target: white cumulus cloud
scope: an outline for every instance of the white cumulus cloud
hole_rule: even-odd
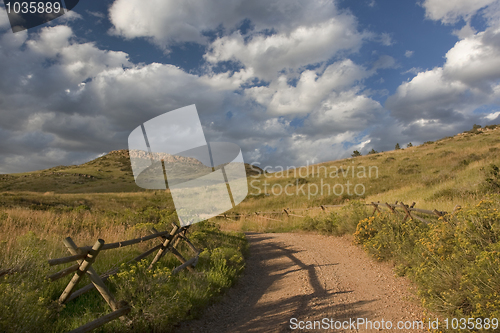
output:
[[[127,38],[145,37],[150,38],[158,45],[165,48],[170,44],[180,42],[206,43],[207,39],[202,32],[216,29],[221,26],[230,32],[239,26],[246,20],[250,20],[254,28],[258,31],[266,29],[274,29],[281,32],[288,32],[300,25],[307,25],[322,21],[336,14],[337,10],[334,2],[319,0],[314,1],[286,0],[256,0],[252,1],[234,0],[217,0],[201,1],[189,0],[185,1],[165,0],[116,0],[110,8],[109,16],[113,26],[112,32]]]
[[[426,11],[426,17],[427,17],[433,20],[439,20],[445,23],[456,23],[461,17],[467,20],[479,10],[498,1],[499,0],[455,0],[451,1],[433,0],[425,0],[422,4]]]
[[[327,60],[337,53],[343,50],[353,51],[358,49],[362,42],[362,35],[356,32],[356,22],[352,16],[342,15],[333,19],[310,26],[301,26],[288,33],[280,33],[269,36],[261,35],[253,36],[248,42],[238,31],[231,35],[217,39],[210,45],[210,51],[204,56],[207,61],[214,64],[223,61],[236,61],[248,68],[252,69],[258,78],[268,80],[276,76],[278,72],[284,69],[297,69],[305,65],[319,63]]]

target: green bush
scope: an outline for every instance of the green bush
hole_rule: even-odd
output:
[[[483,188],[486,192],[499,193],[500,191],[500,172],[499,167],[494,164],[492,164],[487,168],[486,173],[486,175],[485,180],[483,184]]]
[[[366,216],[367,212],[366,206],[358,200],[351,200],[345,205],[340,212],[333,212],[325,214],[321,214],[315,217],[305,217],[301,225],[302,230],[314,231],[318,231],[324,234],[343,235],[343,234],[352,233],[356,230],[356,226],[362,217]]]
[[[335,213],[331,213],[324,216],[323,215],[316,217],[305,217],[302,225],[302,229],[312,231],[318,231],[324,234],[333,234],[338,235],[340,234],[339,225],[339,216]]]
[[[396,216],[385,213],[362,219],[358,223],[354,238],[355,242],[361,245],[378,260],[393,260],[396,265],[396,272],[400,275],[407,275],[417,284],[423,303],[431,309],[449,317],[470,317],[497,318],[500,314],[500,196],[496,195],[480,201],[478,205],[462,209],[454,215],[448,215],[428,224],[413,220],[408,220],[404,223]]]

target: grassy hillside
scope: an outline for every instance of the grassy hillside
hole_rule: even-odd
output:
[[[63,166],[59,166],[44,170],[32,172],[14,174],[0,175],[0,191],[7,191],[12,192],[21,191],[44,192],[69,193],[87,193],[91,192],[95,193],[106,192],[132,192],[143,191],[134,182],[128,151],[124,150],[114,151],[106,155],[81,165]]]
[[[75,193],[109,193],[132,192],[140,192],[147,191],[136,185],[133,175],[128,150],[117,150],[81,165],[59,166],[44,170],[23,173],[11,174],[0,174],[0,192],[14,192],[23,191],[36,192]],[[246,164],[247,174],[251,175],[262,171],[256,167],[251,168]]]
[[[245,213],[257,211],[280,210],[285,207],[296,208],[312,207],[327,204],[340,204],[355,199],[362,199],[367,202],[375,201],[392,202],[397,200],[410,203],[416,200],[416,207],[424,208],[437,208],[441,210],[452,210],[457,204],[462,205],[480,198],[484,192],[485,180],[491,172],[491,164],[500,165],[500,129],[493,126],[487,129],[468,132],[418,146],[319,164],[286,171],[249,177],[250,190],[247,199],[235,208],[235,212]]]
[[[418,200],[417,205],[437,204],[447,210],[452,203],[459,204],[477,197],[480,191],[480,185],[487,173],[490,164],[500,165],[500,129],[493,127],[471,131],[414,147],[367,155],[287,170],[287,165],[282,166],[285,171],[263,174],[259,168],[254,166],[246,166],[250,186],[248,198],[235,209],[240,212],[289,207],[310,207],[325,204],[336,204],[359,198],[372,201]],[[55,167],[45,170],[15,174],[0,175],[0,192],[10,192],[27,191],[32,192],[85,193],[138,192],[147,191],[135,185],[127,149],[113,152],[81,165]],[[294,193],[288,196],[285,192],[285,186],[288,193]]]

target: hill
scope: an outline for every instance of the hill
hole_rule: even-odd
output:
[[[380,200],[384,202],[407,201],[417,201],[418,208],[426,206],[452,210],[455,205],[469,202],[481,197],[490,185],[486,183],[486,178],[493,177],[493,182],[498,181],[498,176],[490,165],[500,166],[500,127],[493,125],[483,129],[475,127],[471,130],[452,137],[443,138],[434,142],[427,142],[418,146],[323,163],[300,168],[282,171],[251,177],[249,195],[246,200],[234,209],[238,212],[281,210],[285,207],[302,208],[324,205],[341,204],[352,199],[363,199],[368,202]]]
[[[11,174],[4,174],[0,175],[0,192],[14,192],[19,191],[42,192],[69,193],[100,193],[123,192],[140,192],[147,191],[136,185],[133,175],[128,150],[117,150],[81,165],[59,166],[44,170],[23,173]],[[185,169],[195,171],[199,168],[200,162],[193,158],[180,158],[176,157],[175,161],[185,165]],[[257,167],[251,167],[246,163],[247,176],[253,175],[262,171]],[[158,156],[165,159],[169,162],[174,162],[173,156],[165,154],[165,156]]]
[[[249,195],[245,201],[237,207],[236,211],[254,211],[266,208],[279,209],[283,207],[308,207],[326,204],[339,204],[351,199],[382,200],[412,200],[419,199],[423,202],[436,201],[466,201],[477,194],[491,164],[500,165],[500,129],[495,126],[489,126],[483,129],[475,127],[469,131],[418,146],[323,163],[287,170],[264,174],[258,167],[246,165],[247,175],[249,179]],[[0,191],[15,192],[19,191],[67,193],[88,193],[139,192],[146,191],[136,185],[133,177],[128,150],[117,150],[81,165],[59,166],[44,170],[17,174],[0,175]],[[194,171],[198,168],[196,160],[187,158],[181,162]]]

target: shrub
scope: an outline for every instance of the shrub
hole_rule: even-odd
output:
[[[354,232],[358,223],[367,213],[366,206],[358,200],[351,200],[344,206],[340,212],[332,212],[327,214],[323,214],[313,217],[305,217],[301,225],[301,229],[312,231],[318,231],[325,234],[341,235]]]
[[[339,230],[339,216],[335,213],[331,213],[325,216],[311,217],[305,217],[302,225],[302,229],[312,231],[314,230],[324,234],[332,234],[339,235],[340,231]]]
[[[483,188],[486,192],[499,193],[500,191],[500,172],[499,167],[494,164],[492,164],[487,168],[486,172],[486,176],[483,184]]]
[[[483,133],[479,130],[481,127],[481,125],[474,124],[471,130],[467,131],[463,132],[465,133],[476,134]]]
[[[500,195],[485,198],[475,206],[462,209],[455,214],[442,217],[428,225],[415,220],[408,220],[403,223],[395,216],[384,213],[360,220],[354,235],[355,242],[361,245],[378,260],[393,259],[396,264],[396,270],[399,275],[408,275],[416,284],[424,305],[449,317],[497,318],[500,314],[500,277],[498,273],[500,266]]]

